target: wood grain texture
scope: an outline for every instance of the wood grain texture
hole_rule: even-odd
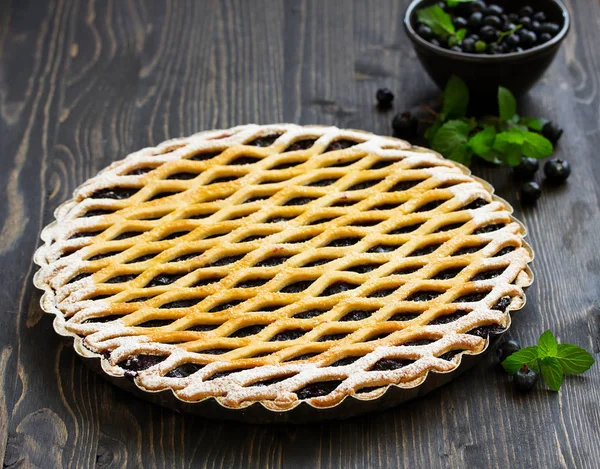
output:
[[[265,427],[209,421],[175,413],[133,398],[87,369],[39,310],[39,293],[32,287],[32,258],[41,228],[51,220],[54,208],[80,183],[111,162],[135,150],[196,131],[246,123],[295,122],[305,124],[331,124],[389,134],[391,114],[374,111],[374,90],[385,85],[396,91],[395,109],[403,111],[437,95],[418,62],[400,23],[406,0],[201,0],[154,1],[134,0],[7,0],[0,3],[0,261],[0,285],[0,455],[6,468],[149,468],[364,468],[387,467],[470,468],[600,468],[600,367],[567,382],[559,394],[539,389],[528,396],[515,395],[505,375],[489,365],[471,371],[444,388],[401,408],[346,421],[293,427]],[[536,208],[522,210],[515,196],[515,185],[507,170],[485,167],[475,169],[515,206],[519,218],[527,225],[536,255],[534,285],[528,290],[528,304],[514,319],[513,334],[528,345],[549,327],[564,341],[580,344],[600,356],[600,252],[597,247],[600,230],[600,29],[600,2],[568,1],[575,25],[549,72],[522,102],[522,114],[549,116],[566,129],[557,153],[571,161],[574,171],[566,186],[546,189]]]

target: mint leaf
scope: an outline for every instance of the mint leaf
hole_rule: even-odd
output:
[[[432,125],[432,126],[428,128],[425,132],[424,136],[427,140],[432,141],[435,136],[437,132],[441,127],[443,125],[443,121],[442,119],[438,117]]]
[[[435,34],[443,37],[444,38],[450,35],[455,35],[455,29],[450,16],[439,6],[435,5],[430,7],[424,8],[417,11],[417,17],[418,21],[430,27]]]
[[[523,132],[524,141],[523,148],[523,153],[528,157],[539,159],[544,158],[551,155],[553,151],[553,146],[551,142],[540,134],[533,132]]]
[[[522,159],[522,150],[520,145],[514,144],[508,144],[504,152],[504,159],[507,164],[512,167],[518,166]]]
[[[519,350],[506,358],[502,363],[502,365],[509,374],[514,374],[526,364],[531,368],[535,370],[537,369],[537,365],[538,353],[537,346],[531,346]]]
[[[498,97],[499,115],[501,119],[507,121],[511,119],[515,115],[517,110],[517,106],[516,101],[512,93],[507,89],[503,87],[498,87]]]
[[[481,158],[491,163],[496,164],[502,164],[503,162],[503,154],[495,150],[491,150],[491,151],[483,155],[479,155]]]
[[[449,119],[463,118],[466,114],[469,101],[469,92],[467,87],[463,80],[452,74],[444,90],[442,112]]]
[[[462,3],[470,3],[474,1],[475,0],[446,0],[448,6],[451,7],[455,7]]]
[[[535,118],[521,117],[518,123],[526,126],[530,129],[535,131],[540,132],[542,131],[543,127],[548,121],[545,119],[539,118]]]
[[[463,41],[467,33],[467,29],[465,28],[460,28],[456,33],[456,38],[460,41],[458,42],[462,42]]]
[[[550,330],[546,330],[540,337],[538,341],[538,357],[542,359],[548,357],[556,357],[558,350],[558,344],[555,337]]]
[[[559,344],[556,357],[560,364],[562,369],[565,374],[579,374],[585,372],[593,365],[595,361],[591,354],[582,348],[572,344]]]
[[[474,153],[482,157],[487,154],[492,150],[493,145],[496,135],[496,130],[492,127],[488,127],[483,130],[477,133],[469,139],[469,145]]]
[[[447,157],[455,150],[459,147],[467,143],[467,137],[473,126],[468,122],[461,120],[450,120],[441,126],[435,135],[432,141],[432,148],[436,151]]]
[[[541,364],[540,369],[545,382],[552,390],[557,391],[560,389],[563,380],[564,374],[561,366],[557,358],[551,357],[547,357],[541,360]]]
[[[524,143],[525,139],[522,132],[518,130],[513,129],[513,131],[507,132],[502,132],[497,134],[493,145],[493,149],[498,151],[502,153],[505,153],[511,145],[516,145],[520,147]]]
[[[471,165],[472,155],[472,151],[467,144],[463,144],[452,151],[447,157],[452,160],[467,166]]]

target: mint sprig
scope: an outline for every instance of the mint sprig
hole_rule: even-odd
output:
[[[417,11],[417,18],[419,22],[426,25],[437,35],[445,38],[451,35],[454,36],[456,32],[451,16],[445,12],[442,8],[436,5],[430,7],[424,8]]]
[[[532,346],[521,349],[507,357],[501,364],[509,374],[514,374],[525,366],[541,374],[545,382],[552,390],[556,391],[560,389],[565,375],[574,375],[584,373],[596,362],[590,353],[578,346],[571,344],[559,344],[550,330],[546,330],[540,337],[537,346]]]
[[[523,155],[531,158],[540,159],[551,155],[554,150],[552,143],[540,134],[546,119],[522,117],[517,114],[517,102],[512,93],[504,87],[498,88],[498,116],[485,116],[478,119],[466,117],[469,100],[469,92],[465,83],[459,77],[453,76],[449,79],[443,95],[441,113],[436,115],[436,119],[424,135],[430,142],[432,148],[448,158],[469,166],[474,155],[492,163],[513,166],[519,165]]]

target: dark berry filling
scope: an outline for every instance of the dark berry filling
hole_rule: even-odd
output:
[[[415,361],[413,360],[407,359],[388,358],[384,359],[381,359],[374,364],[368,371],[386,371],[399,369],[409,365]]]
[[[325,247],[345,247],[353,245],[361,241],[362,238],[358,237],[345,237],[344,238],[340,238],[330,241],[327,245],[326,243]]]
[[[271,338],[270,341],[285,341],[294,340],[304,335],[305,331],[301,329],[289,329],[291,330],[286,330],[278,333]]]
[[[432,290],[423,290],[410,294],[404,301],[420,302],[424,302],[432,300],[440,296],[443,292]]]
[[[329,310],[319,309],[310,309],[312,310],[307,310],[294,314],[292,317],[296,319],[308,319],[319,316],[327,312]]]
[[[246,337],[258,334],[260,332],[267,326],[265,325],[252,325],[239,329],[230,335],[230,337]]]
[[[460,310],[453,313],[447,315],[439,316],[435,318],[428,323],[431,325],[440,325],[450,323],[455,321],[467,315],[469,312]]]
[[[296,394],[300,400],[323,396],[330,394],[333,391],[343,382],[335,379],[335,381],[327,381],[309,384],[300,389],[295,391]]]
[[[338,320],[343,321],[359,321],[367,318],[371,316],[376,310],[351,310]]]
[[[171,284],[175,282],[187,274],[160,274],[151,279],[150,282],[145,286],[148,287],[162,286]]]
[[[208,312],[218,312],[226,310],[234,307],[242,303],[244,301],[242,300],[235,300],[233,301],[219,304],[210,309]]]
[[[329,296],[345,292],[356,288],[360,286],[360,285],[339,281],[341,282],[336,282],[327,287],[319,296]]]
[[[313,280],[304,280],[306,281],[301,281],[290,284],[284,287],[279,291],[282,293],[299,293],[305,290],[310,287],[310,285],[315,281]]]

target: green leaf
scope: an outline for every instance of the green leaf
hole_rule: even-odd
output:
[[[519,146],[523,145],[525,139],[522,132],[518,130],[513,129],[513,131],[505,132],[498,133],[494,141],[493,148],[494,149],[500,152],[505,153],[511,145],[515,145]]]
[[[463,118],[466,114],[469,101],[469,92],[467,87],[463,80],[453,74],[449,80],[444,91],[443,100],[442,112],[449,119]]]
[[[437,151],[448,158],[452,152],[462,145],[467,144],[467,137],[472,128],[472,124],[463,120],[450,120],[441,126],[435,135],[432,141],[432,148]]]
[[[564,374],[560,363],[557,358],[551,357],[545,357],[541,362],[540,369],[545,382],[552,390],[557,391],[560,389],[563,380]]]
[[[522,150],[520,145],[513,144],[509,144],[504,152],[504,159],[507,164],[512,167],[518,166],[522,159]]]
[[[435,5],[430,7],[424,8],[417,11],[417,18],[419,22],[430,27],[435,34],[444,37],[455,34],[455,29],[453,25],[451,17],[443,10],[439,6]]]
[[[476,0],[446,0],[448,6],[451,7],[455,7],[462,3],[470,3]]]
[[[585,372],[593,365],[595,361],[591,354],[582,348],[572,344],[559,344],[556,357],[559,362],[564,373],[569,374],[579,374]]]
[[[456,38],[461,42],[463,41],[467,33],[467,29],[465,28],[460,28],[456,33]]]
[[[543,131],[542,130],[544,125],[548,122],[546,119],[540,118],[535,118],[521,117],[518,123],[526,126],[530,129],[539,132]]]
[[[452,47],[456,45],[460,42],[457,36],[455,35],[449,37],[447,42],[449,47]]]
[[[483,130],[478,132],[473,136],[469,139],[469,145],[474,153],[482,157],[487,154],[492,150],[493,145],[496,135],[496,130],[492,127],[488,127]]]
[[[523,153],[528,157],[539,159],[549,156],[553,153],[553,146],[551,142],[540,134],[533,132],[524,132],[523,135],[524,136]]]
[[[452,160],[462,164],[466,166],[470,166],[472,158],[472,151],[467,144],[463,144],[452,151],[447,157]]]
[[[506,121],[510,120],[516,113],[517,107],[516,100],[511,92],[507,89],[503,87],[498,87],[498,96],[499,114],[500,118]]]
[[[503,154],[495,150],[491,150],[491,151],[483,155],[479,155],[481,158],[491,163],[496,164],[502,164],[503,162]]]
[[[533,369],[537,368],[538,351],[536,346],[531,346],[519,350],[506,358],[502,363],[502,365],[509,374],[514,374],[526,364]]]
[[[424,135],[427,140],[432,141],[436,134],[443,124],[443,120],[441,118],[437,118],[434,123],[430,127],[426,129]]]
[[[557,357],[558,345],[556,339],[550,330],[546,330],[540,337],[538,341],[538,357],[542,359],[548,357]]]

